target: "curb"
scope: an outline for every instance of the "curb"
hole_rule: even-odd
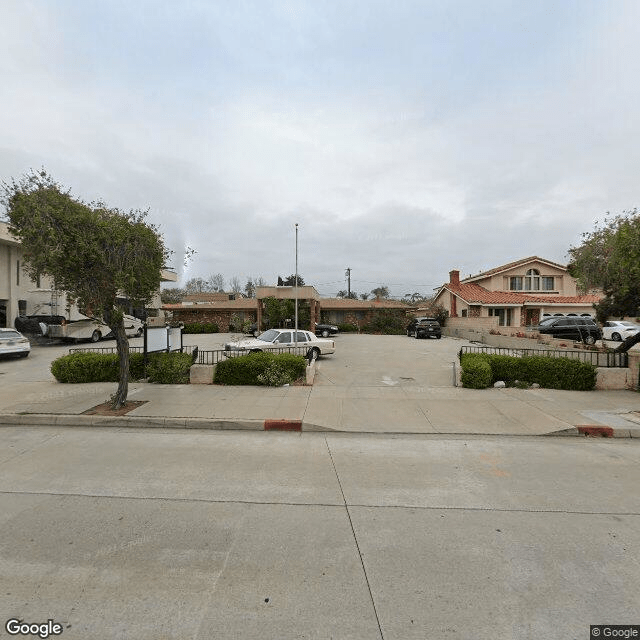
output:
[[[546,434],[548,436],[580,436],[596,438],[640,438],[640,429],[629,428],[621,428],[602,425],[576,425],[576,426]]]

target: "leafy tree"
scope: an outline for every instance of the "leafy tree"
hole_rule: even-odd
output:
[[[353,291],[349,292],[345,290],[342,290],[337,293],[337,297],[348,299],[358,299],[358,295],[357,293]]]
[[[292,274],[283,280],[283,286],[295,286],[296,282],[296,274]],[[304,279],[298,273],[297,280],[297,286],[304,286],[305,284]]]
[[[39,274],[52,277],[58,289],[66,291],[70,301],[75,302],[89,314],[102,318],[115,334],[119,361],[119,386],[112,399],[113,408],[120,408],[127,400],[129,372],[129,347],[124,327],[123,314],[115,299],[120,295],[126,296],[137,306],[148,304],[160,287],[160,271],[169,255],[157,227],[146,222],[147,212],[136,211],[124,212],[100,202],[87,204],[74,197],[43,170],[27,174],[19,180],[2,184],[2,201],[6,208],[10,232],[22,242],[26,272],[34,281]]]
[[[377,298],[389,298],[389,290],[387,286],[380,285],[382,286],[372,289],[371,294]]]
[[[594,231],[582,235],[582,245],[569,248],[570,263],[568,272],[576,278],[580,287],[584,290],[601,287],[606,297],[595,307],[597,318],[603,322],[609,317],[640,316],[640,214],[636,208],[611,218],[606,217],[601,227],[596,223]],[[625,350],[640,340],[640,334],[637,334],[637,340],[624,341],[617,350]]]
[[[336,294],[338,298],[346,298],[347,296],[347,290],[341,290]]]
[[[360,293],[360,298],[363,300],[368,300],[370,294],[368,293],[362,293],[361,295]]]

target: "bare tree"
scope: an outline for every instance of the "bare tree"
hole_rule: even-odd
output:
[[[212,292],[224,292],[225,288],[225,281],[223,275],[220,273],[210,275],[207,281],[209,288],[208,290]]]

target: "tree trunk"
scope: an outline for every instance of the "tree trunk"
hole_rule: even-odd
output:
[[[624,352],[628,351],[631,347],[640,342],[640,332],[639,332],[625,339],[615,350],[615,352]]]
[[[112,409],[116,410],[123,406],[126,402],[128,393],[129,369],[129,343],[125,331],[123,318],[121,317],[116,326],[112,328],[115,334],[117,347],[117,351],[119,358],[119,380],[117,392],[112,398]]]

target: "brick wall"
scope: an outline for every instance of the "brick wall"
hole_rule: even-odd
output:
[[[228,331],[232,316],[236,315],[245,320],[256,321],[256,317],[255,313],[249,312],[211,309],[182,309],[173,311],[173,320],[187,324],[190,323],[216,323],[222,333]]]

